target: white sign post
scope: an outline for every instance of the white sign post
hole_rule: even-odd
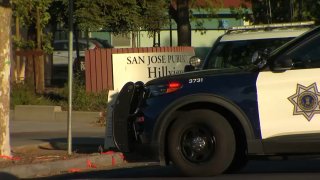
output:
[[[107,149],[115,147],[113,140],[112,123],[112,119],[113,105],[117,95],[125,84],[130,81],[134,82],[141,81],[145,83],[150,80],[157,78],[176,74],[180,74],[184,72],[184,67],[189,64],[189,60],[191,56],[194,56],[194,52],[157,52],[153,53],[141,53],[119,54],[112,54],[113,72],[113,76],[114,90],[109,92],[108,98],[107,117],[106,133],[105,142],[105,149]]]

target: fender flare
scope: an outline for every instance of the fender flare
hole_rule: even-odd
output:
[[[160,163],[163,164],[165,163],[165,140],[167,131],[169,126],[173,120],[171,117],[173,113],[177,111],[180,108],[189,104],[194,103],[200,102],[216,104],[221,106],[227,109],[235,115],[239,120],[244,130],[247,142],[252,142],[257,140],[254,134],[253,128],[247,116],[237,105],[230,101],[222,97],[210,94],[194,94],[192,95],[185,96],[179,99],[168,105],[162,113],[158,117],[155,125],[152,137],[152,142],[159,145],[158,150]]]

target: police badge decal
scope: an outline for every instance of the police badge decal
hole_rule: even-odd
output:
[[[288,98],[288,99],[294,106],[293,116],[294,115],[302,115],[309,121],[311,120],[315,113],[316,114],[320,114],[320,109],[319,105],[320,105],[319,101],[320,97],[320,93],[318,92],[316,83],[313,83],[313,84],[307,87],[303,86],[304,85],[297,84],[296,93]]]

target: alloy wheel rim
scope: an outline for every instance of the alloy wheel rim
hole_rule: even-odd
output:
[[[204,125],[195,124],[185,129],[181,137],[180,141],[181,151],[184,157],[189,161],[193,163],[202,163],[208,161],[214,155],[216,146],[216,139],[212,132]]]

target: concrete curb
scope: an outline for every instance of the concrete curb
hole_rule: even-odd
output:
[[[103,118],[103,113],[99,112],[91,112],[77,111],[73,111],[72,114],[72,119],[78,122],[80,121],[83,122],[96,122],[100,119],[98,118]],[[68,113],[67,111],[63,111],[59,112],[55,112],[55,121],[67,121]]]
[[[122,153],[117,153],[110,152],[107,154],[100,154],[92,155],[85,157],[81,157],[73,159],[67,160],[62,160],[50,162],[33,164],[29,164],[23,165],[13,166],[1,169],[0,168],[0,173],[7,173],[15,176],[18,178],[30,178],[41,177],[51,175],[61,174],[65,173],[80,172],[106,167],[118,166],[126,164],[126,162],[123,157],[124,157]]]
[[[38,105],[16,105],[14,111],[14,119],[17,120],[27,120],[25,121],[37,119],[41,118],[41,120],[55,121],[55,113],[61,111],[61,107],[60,106],[56,106]]]

